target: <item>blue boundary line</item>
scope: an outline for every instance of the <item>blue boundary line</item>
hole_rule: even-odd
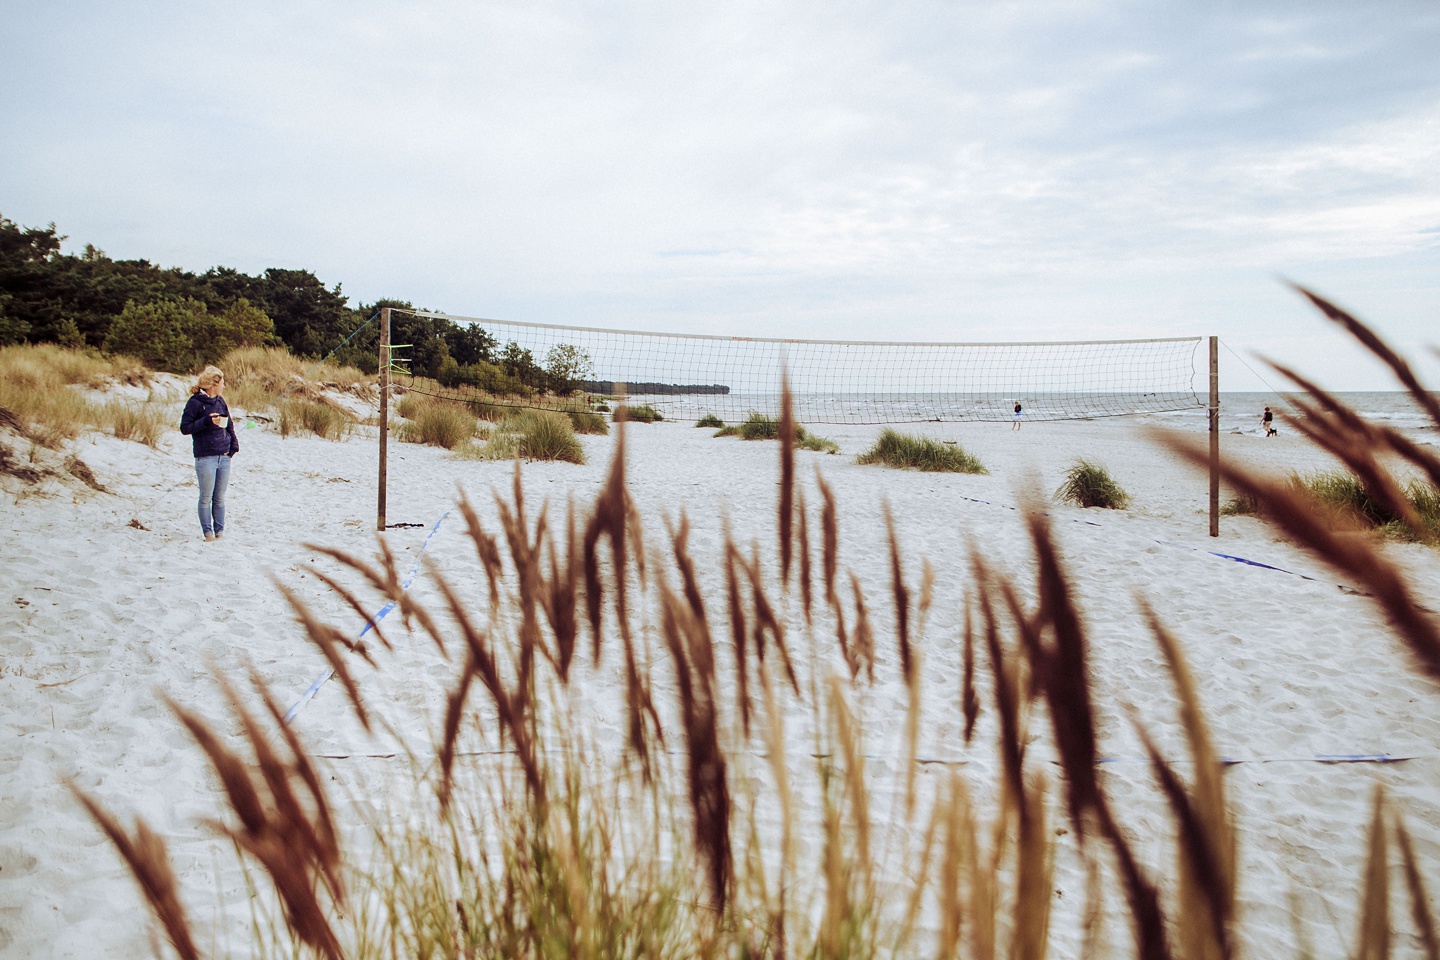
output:
[[[327,667],[309,686],[286,712],[283,718],[283,723],[288,726],[317,693],[323,684],[334,676],[334,670]],[[426,537],[402,587],[402,592],[408,591],[419,571],[422,559],[432,540],[452,511],[453,507],[447,510],[436,522]],[[362,638],[397,606],[397,602],[392,600],[386,604],[366,623],[357,636],[357,640]]]
[[[1440,754],[1416,754],[1394,755],[1382,754],[1327,754],[1263,757],[1220,757],[1220,764],[1226,767],[1249,763],[1302,762],[1330,765],[1355,764],[1395,764],[1412,760],[1432,758]],[[394,759],[402,756],[399,752],[367,753],[313,753],[314,758],[336,760],[359,759]],[[976,762],[969,758],[917,757],[913,762],[924,765],[961,766]],[[1153,764],[1150,757],[1100,757],[1095,762],[1096,766],[1130,763]],[[456,752],[455,757],[513,756],[516,752],[513,748]],[[889,755],[865,754],[867,760],[894,760]],[[1175,760],[1165,759],[1166,764],[1193,764],[1193,759]],[[670,749],[662,752],[683,757],[685,751]],[[1052,765],[1061,765],[1059,760],[1046,761]]]

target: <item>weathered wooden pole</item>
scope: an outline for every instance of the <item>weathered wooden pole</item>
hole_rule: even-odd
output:
[[[1220,445],[1219,419],[1220,401],[1219,397],[1218,336],[1210,336],[1209,341],[1209,366],[1210,370],[1209,415],[1209,533],[1210,537],[1219,537],[1219,479]]]
[[[386,529],[387,470],[388,462],[388,415],[390,356],[390,308],[386,307],[381,309],[378,356],[379,362],[379,453],[377,500],[377,531],[382,532]]]

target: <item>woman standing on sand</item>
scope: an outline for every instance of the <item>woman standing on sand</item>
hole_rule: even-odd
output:
[[[221,539],[225,524],[225,497],[230,471],[230,460],[239,450],[238,438],[226,403],[221,395],[224,379],[222,370],[208,365],[200,375],[183,412],[180,425],[182,434],[191,435],[199,489],[198,514],[205,542]]]
[[[1013,422],[1012,431],[1021,429],[1022,409],[1020,402],[1017,399],[1014,404],[1013,413]]]

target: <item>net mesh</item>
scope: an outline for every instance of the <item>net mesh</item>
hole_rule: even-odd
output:
[[[454,369],[438,381],[397,371],[396,381],[411,390],[457,400],[541,407],[540,394],[581,388],[593,393],[630,396],[632,402],[649,404],[669,419],[694,419],[710,413],[728,422],[742,420],[752,412],[778,414],[782,374],[788,375],[797,420],[803,423],[866,424],[1011,420],[1018,401],[1027,420],[1087,419],[1172,411],[1205,406],[1195,389],[1200,337],[1142,340],[1014,343],[872,342],[724,337],[520,323],[416,311],[415,315],[481,327],[494,341],[487,363]]]

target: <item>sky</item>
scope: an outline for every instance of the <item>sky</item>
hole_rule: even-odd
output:
[[[1434,389],[1440,386],[1440,2],[1368,2],[847,2],[316,2],[0,2],[0,215],[28,227],[56,223],[72,251],[91,243],[113,256],[187,268],[307,268],[360,304],[389,296],[448,313],[519,321],[742,336],[943,341],[1074,340],[1219,335],[1223,389],[1258,390],[1284,382],[1259,357],[1291,363],[1332,390],[1393,389],[1395,383],[1286,285],[1298,282],[1354,311],[1407,353]]]

